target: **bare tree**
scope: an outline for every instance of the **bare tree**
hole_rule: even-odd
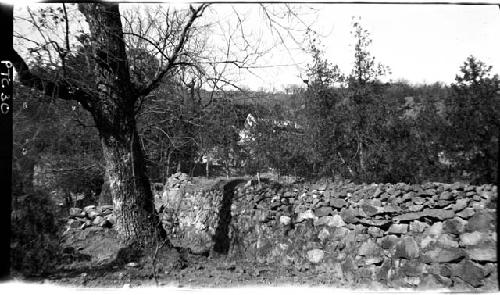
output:
[[[12,52],[11,59],[16,69],[20,81],[23,85],[35,88],[47,95],[67,100],[77,100],[92,116],[99,133],[104,157],[106,174],[109,178],[115,213],[117,218],[116,228],[123,241],[143,244],[154,241],[162,232],[157,230],[160,223],[154,213],[153,199],[149,181],[144,168],[144,154],[140,144],[136,123],[137,108],[140,101],[158,87],[165,77],[177,67],[188,41],[192,37],[191,30],[194,23],[205,11],[207,4],[202,4],[196,7],[190,6],[185,18],[179,24],[181,29],[172,41],[174,45],[165,57],[166,61],[149,83],[134,83],[131,79],[131,73],[127,57],[124,31],[118,4],[114,3],[97,3],[93,4],[78,4],[78,9],[84,16],[90,31],[88,42],[93,66],[92,73],[94,81],[86,81],[86,87],[79,87],[64,78],[50,79],[34,74],[23,59],[16,51]]]
[[[257,59],[275,46],[265,47],[257,41],[252,45],[244,28],[244,17],[235,10],[237,26],[228,26],[223,37],[225,41],[219,48],[206,48],[207,28],[223,25],[220,21],[209,19],[203,24],[198,21],[210,5],[203,4],[183,10],[154,8],[142,14],[121,13],[117,3],[96,3],[92,4],[78,4],[77,8],[86,23],[79,29],[69,21],[70,7],[63,6],[55,11],[49,11],[51,17],[59,16],[52,25],[60,29],[59,36],[50,36],[43,30],[51,25],[49,17],[36,18],[36,13],[29,11],[27,19],[41,35],[37,40],[20,35],[15,36],[34,46],[30,50],[30,56],[37,56],[45,71],[41,73],[33,70],[17,51],[12,51],[11,59],[16,69],[20,81],[23,85],[42,91],[45,95],[66,100],[73,100],[90,113],[98,130],[105,162],[105,171],[109,180],[117,222],[115,227],[123,241],[144,243],[155,239],[163,233],[154,210],[153,199],[149,181],[146,175],[144,150],[137,126],[137,116],[143,104],[161,84],[175,81],[190,90],[187,94],[195,108],[188,120],[199,117],[199,110],[210,105],[218,93],[228,88],[240,89],[227,74],[231,69],[251,71]],[[284,15],[278,15],[276,10],[262,6],[272,31],[278,34],[281,44],[286,43],[283,34],[288,27],[278,26],[280,18],[298,17],[288,5]],[[204,88],[213,90],[206,100],[200,99],[198,91]],[[213,55],[223,47],[225,55]],[[71,44],[76,38],[80,45]],[[198,96],[195,100],[196,88]]]

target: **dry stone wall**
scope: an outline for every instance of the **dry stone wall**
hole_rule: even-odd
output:
[[[497,290],[497,250],[496,219],[497,187],[493,185],[474,186],[460,183],[451,184],[427,183],[422,185],[388,184],[357,185],[350,183],[281,185],[273,182],[263,183],[232,180],[207,190],[188,189],[191,181],[184,176],[178,175],[169,180],[163,191],[156,193],[155,203],[174,245],[191,249],[193,253],[220,252],[232,259],[247,259],[261,263],[277,264],[304,270],[312,269],[326,273],[346,286],[353,287],[376,283],[382,287],[427,289],[448,288],[454,289]],[[89,206],[83,210],[73,209],[69,227],[112,226],[113,218],[110,206],[95,207]]]
[[[386,287],[450,288],[463,289],[474,288],[497,289],[496,212],[497,187],[492,185],[474,186],[457,183],[453,184],[429,183],[424,185],[391,184],[373,185],[338,184],[310,186],[300,185],[284,187],[276,184],[239,186],[236,190],[232,206],[231,230],[229,237],[232,247],[229,255],[236,257],[244,257],[264,263],[278,263],[303,269],[314,268],[327,272],[345,284],[354,286],[377,281]]]

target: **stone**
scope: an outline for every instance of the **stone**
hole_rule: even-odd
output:
[[[83,211],[87,212],[87,213],[92,210],[95,210],[96,208],[96,206],[94,205],[91,205],[84,207]]]
[[[408,205],[408,210],[412,212],[417,212],[423,209],[424,205],[410,205],[409,207]]]
[[[459,182],[456,182],[452,184],[450,188],[452,190],[457,190],[455,191],[462,190],[463,190],[464,186],[465,185]]]
[[[434,274],[424,274],[419,285],[418,284],[418,289],[423,290],[430,290],[435,291],[439,289],[443,289],[447,286],[443,286],[442,282],[438,279],[438,275]]]
[[[331,207],[321,207],[319,208],[314,210],[314,214],[319,217],[327,216],[332,215],[333,215],[333,211]]]
[[[483,232],[487,232],[494,223],[493,215],[492,217],[491,214],[484,212],[476,212],[468,221],[464,229],[468,232],[478,231]]]
[[[443,234],[437,239],[437,243],[442,247],[447,248],[457,248],[459,245],[459,243],[455,240],[448,234]]]
[[[380,211],[378,208],[368,204],[364,204],[360,206],[362,207],[361,208],[365,214],[369,217],[376,215]]]
[[[383,263],[384,259],[381,255],[379,256],[378,256],[367,258],[365,260],[365,265],[370,265],[374,264],[378,265],[382,263]]]
[[[372,197],[374,198],[378,198],[383,192],[383,189],[379,186],[377,186],[377,188],[374,193]]]
[[[428,228],[426,233],[432,237],[437,237],[442,234],[443,228],[443,223],[441,222],[437,222]]]
[[[422,216],[421,213],[415,213],[411,212],[413,213],[407,213],[400,215],[394,217],[393,220],[398,221],[407,221],[418,220]]]
[[[279,218],[280,224],[285,225],[285,226],[290,224],[291,222],[291,217],[287,216],[283,216],[285,215],[281,216],[280,215],[280,220]]]
[[[114,205],[104,205],[100,206],[100,211],[104,213],[104,212],[108,211],[112,211],[114,207],[112,206]]]
[[[419,257],[419,248],[415,240],[411,237],[406,237],[401,240],[400,241],[396,246],[395,258],[413,259]]]
[[[330,227],[336,227],[336,228],[345,226],[346,224],[340,215],[335,215],[333,216],[328,216],[326,217],[327,219],[326,225]]]
[[[314,220],[318,218],[313,212],[313,211],[309,209],[309,210],[306,211],[298,214],[297,221],[297,222],[301,222],[305,220],[310,219]]]
[[[424,209],[422,213],[422,216],[432,217],[437,219],[442,220],[453,218],[455,214],[454,212],[450,210],[440,209]]]
[[[427,259],[426,263],[435,263],[433,262],[442,263],[446,263],[458,260],[464,257],[465,255],[464,251],[462,249],[458,248],[436,248],[434,249],[426,252],[425,255],[426,259]]]
[[[480,210],[485,209],[485,204],[481,202],[472,202],[472,208],[479,211]]]
[[[402,210],[399,206],[392,204],[388,204],[383,207],[385,213],[400,213]]]
[[[358,221],[364,225],[372,226],[382,228],[380,227],[385,227],[386,225],[391,224],[391,221],[387,220],[377,219],[362,219]]]
[[[105,218],[101,216],[97,216],[93,219],[92,223],[95,225],[99,225],[100,226],[105,220]]]
[[[318,235],[318,237],[322,242],[326,240],[330,235],[330,233],[326,228],[322,228],[322,229]]]
[[[443,233],[459,234],[463,232],[464,231],[465,221],[461,220],[463,219],[453,218],[455,219],[449,219],[444,221],[443,224]]]
[[[461,211],[457,213],[456,212],[456,216],[466,219],[473,216],[475,214],[475,210],[471,208],[466,208]]]
[[[82,222],[78,220],[70,219],[69,219],[67,223],[70,228],[75,228],[73,229],[80,228],[82,226]]]
[[[462,233],[459,238],[460,240],[460,245],[463,246],[474,246],[478,244],[482,241],[483,237],[483,235],[482,233],[478,231],[475,231],[471,233]]]
[[[323,259],[324,255],[324,251],[320,249],[314,249],[307,252],[307,258],[310,263],[316,264],[320,263]]]
[[[364,242],[361,246],[358,251],[358,255],[363,256],[376,256],[380,254],[380,248],[373,240],[369,239],[368,240]]]
[[[467,207],[468,201],[467,199],[458,199],[455,204],[451,205],[451,209],[454,211],[460,211]]]
[[[344,227],[338,227],[340,228],[335,228],[334,233],[333,231],[332,238],[335,240],[341,240],[345,238],[347,236],[350,231],[350,230]]]
[[[399,239],[394,235],[388,235],[383,238],[378,240],[379,244],[380,244],[381,248],[386,249],[390,249],[392,248],[398,243]]]
[[[431,243],[436,242],[437,239],[434,237],[426,236],[421,240],[420,245],[420,247],[423,249],[428,247]]]
[[[141,265],[139,263],[135,262],[130,262],[126,264],[126,267],[133,268],[137,268]]]
[[[419,261],[413,260],[407,260],[403,265],[399,267],[398,271],[399,273],[409,277],[418,277],[422,274],[423,270],[423,266]]]
[[[485,274],[482,268],[476,265],[470,261],[466,260],[462,262],[460,266],[454,274],[454,275],[458,277],[475,288],[482,286],[484,284],[483,282],[485,275]]]
[[[96,218],[99,214],[96,210],[89,210],[91,211],[87,211],[87,215],[89,219],[90,218],[92,220]]]
[[[402,234],[407,233],[408,229],[408,224],[392,224],[388,230],[388,233],[393,234]]]
[[[70,208],[69,211],[70,216],[73,217],[77,217],[81,216],[82,210],[83,209],[77,208]]]
[[[372,226],[371,226],[367,229],[367,233],[372,237],[376,238],[383,237],[384,233],[380,228]]]
[[[475,246],[471,248],[468,248],[465,250],[471,260],[482,262],[496,262],[497,260],[497,256],[496,245],[492,243],[490,244],[484,244],[480,246]]]
[[[412,232],[418,233],[422,233],[425,229],[429,227],[426,223],[416,220],[411,222],[410,222],[409,226],[409,230]]]
[[[334,198],[329,201],[330,206],[335,207],[333,208],[341,209],[343,207],[347,206],[347,202],[343,199],[339,198]]]
[[[452,193],[448,191],[445,191],[441,193],[439,197],[440,200],[449,200],[453,198],[453,197]]]
[[[343,209],[341,212],[341,216],[345,223],[355,223],[359,221],[360,220],[356,217],[357,213],[354,209]]]
[[[117,224],[116,223],[116,216],[113,214],[111,214],[105,217],[108,222],[112,224],[111,225]]]

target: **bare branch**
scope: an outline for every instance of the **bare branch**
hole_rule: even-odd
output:
[[[26,63],[16,51],[12,49],[10,56],[10,60],[17,72],[20,81],[22,85],[42,91],[43,94],[51,97],[56,96],[59,98],[66,100],[75,100],[81,103],[83,107],[89,110],[92,108],[90,103],[94,100],[92,96],[78,88],[73,88],[65,80],[56,82],[46,79],[44,79],[32,73]]]
[[[187,23],[184,27],[178,43],[174,49],[171,56],[168,59],[168,63],[166,66],[149,85],[139,90],[139,96],[144,96],[148,94],[153,90],[158,87],[161,81],[165,76],[175,65],[176,61],[188,38],[189,33],[192,26],[195,20],[201,16],[206,7],[209,5],[205,3],[195,8],[190,5],[191,14],[190,18]]]

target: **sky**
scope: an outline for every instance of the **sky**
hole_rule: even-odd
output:
[[[369,31],[372,41],[370,51],[377,61],[391,68],[391,74],[386,77],[386,81],[403,79],[415,84],[441,82],[451,84],[467,56],[473,55],[492,67],[494,73],[500,72],[500,9],[495,5],[420,5],[370,4],[296,4],[292,6],[300,18],[283,19],[281,24],[295,28],[290,34],[283,34],[285,45],[272,46],[280,39],[271,28],[259,4],[214,4],[200,22],[210,22],[216,19],[220,21],[220,29],[214,29],[208,37],[213,44],[220,44],[224,47],[223,39],[230,31],[234,30],[236,21],[235,10],[243,21],[243,31],[254,48],[263,50],[269,48],[273,48],[256,60],[251,70],[232,69],[232,77],[239,86],[253,89],[280,90],[292,84],[304,85],[301,78],[305,78],[307,66],[312,58],[299,47],[307,47],[300,21],[310,25],[319,35],[318,39],[325,56],[331,63],[336,64],[346,73],[351,71],[354,53],[353,44],[354,40],[351,34],[353,17],[360,17],[362,26]],[[184,8],[186,4],[175,4]],[[122,9],[129,7],[123,3]],[[300,43],[293,42],[290,36]],[[235,43],[242,42],[236,38]],[[280,6],[273,6],[278,10]]]
[[[352,16],[360,17],[362,26],[369,31],[372,41],[371,52],[378,62],[390,67],[391,73],[385,80],[396,80],[403,79],[415,84],[441,82],[448,84],[453,82],[456,74],[468,55],[473,55],[489,65],[493,66],[493,72],[498,73],[500,69],[500,9],[496,6],[424,5],[378,5],[327,4],[313,6],[318,12],[314,28],[321,32],[322,37],[320,39],[325,56],[329,61],[340,66],[344,72],[351,72],[354,52],[353,45],[353,38],[350,32],[352,27]],[[248,77],[247,82],[250,88],[280,89],[289,84],[300,84],[310,58],[299,51],[294,51],[291,55],[284,49],[277,48],[273,55],[261,63],[266,65],[279,64],[297,64],[292,66],[255,70],[262,79]]]

